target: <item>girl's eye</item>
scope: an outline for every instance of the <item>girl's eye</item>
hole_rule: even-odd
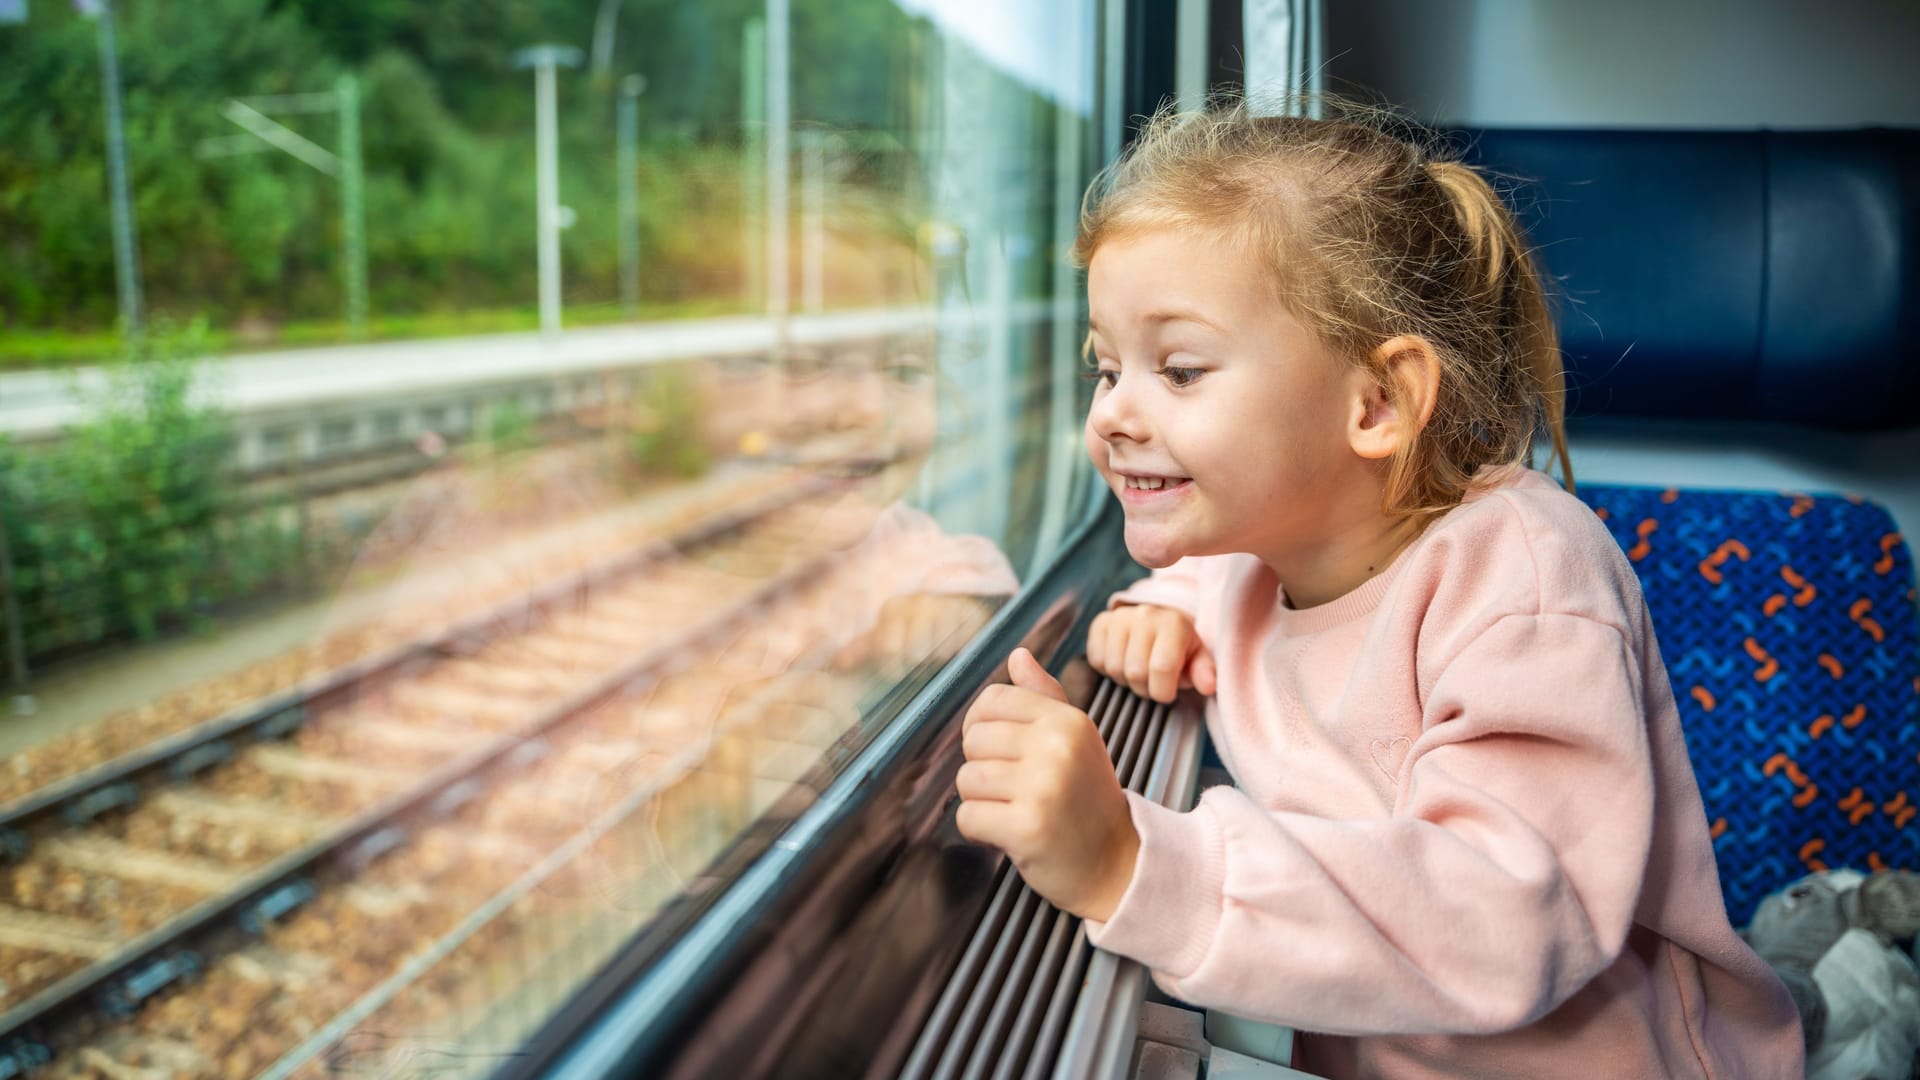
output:
[[[1083,378],[1101,388],[1110,389],[1117,383],[1120,373],[1117,369],[1098,368],[1085,370],[1082,374]]]
[[[1205,373],[1203,369],[1188,367],[1165,366],[1161,368],[1159,372],[1173,388],[1184,387],[1196,381]]]
[[[918,384],[929,376],[927,368],[919,364],[906,362],[889,364],[885,370],[889,378],[898,383],[909,386]]]

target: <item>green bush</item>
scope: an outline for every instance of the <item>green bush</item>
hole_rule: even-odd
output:
[[[497,459],[516,456],[539,445],[540,440],[535,417],[524,405],[514,399],[494,403],[485,409],[479,434],[485,456]]]
[[[644,474],[687,479],[704,474],[711,464],[701,425],[704,409],[693,374],[680,365],[649,370],[642,385],[628,444],[632,463]]]
[[[48,447],[22,447],[0,443],[0,507],[9,537],[25,650],[36,658],[125,637],[146,638],[202,618],[215,607],[298,582],[302,546],[297,525],[281,507],[248,505],[237,496],[229,472],[233,435],[221,414],[197,399],[204,327],[197,324],[182,335],[160,334],[145,356],[116,365],[93,417]]]

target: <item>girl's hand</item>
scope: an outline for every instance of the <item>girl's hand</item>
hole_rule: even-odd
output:
[[[967,759],[955,783],[963,800],[955,821],[965,838],[1005,850],[1025,881],[1056,906],[1087,919],[1108,920],[1131,881],[1140,841],[1108,753],[1091,718],[1070,704],[1060,686],[1025,649],[1016,649],[1007,661],[1013,685],[990,685],[973,703],[963,723],[963,748]]]
[[[915,593],[887,599],[872,630],[848,643],[836,654],[834,665],[844,671],[873,665],[886,677],[898,677],[925,660],[949,661],[988,619],[997,605],[993,598],[968,595]]]
[[[1091,666],[1139,695],[1170,704],[1182,687],[1191,687],[1208,697],[1217,692],[1217,675],[1213,657],[1200,640],[1192,620],[1182,611],[1141,603],[1122,607],[1095,616],[1088,633],[1087,658]]]

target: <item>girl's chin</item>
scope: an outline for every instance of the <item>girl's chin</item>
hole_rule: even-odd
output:
[[[1150,569],[1159,569],[1171,565],[1190,552],[1164,529],[1146,526],[1137,526],[1129,521],[1125,529],[1125,543],[1130,556],[1138,563]]]

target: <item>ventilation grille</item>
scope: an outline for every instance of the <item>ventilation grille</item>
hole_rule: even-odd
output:
[[[899,1075],[905,1080],[1029,1080],[1118,1076],[1130,1060],[1143,978],[1138,965],[1092,948],[1081,920],[1047,903],[1020,879],[1009,860],[1002,866],[988,907]],[[1200,722],[1187,709],[1149,702],[1102,679],[1089,708],[1124,788],[1161,803],[1190,800],[1198,765]]]

